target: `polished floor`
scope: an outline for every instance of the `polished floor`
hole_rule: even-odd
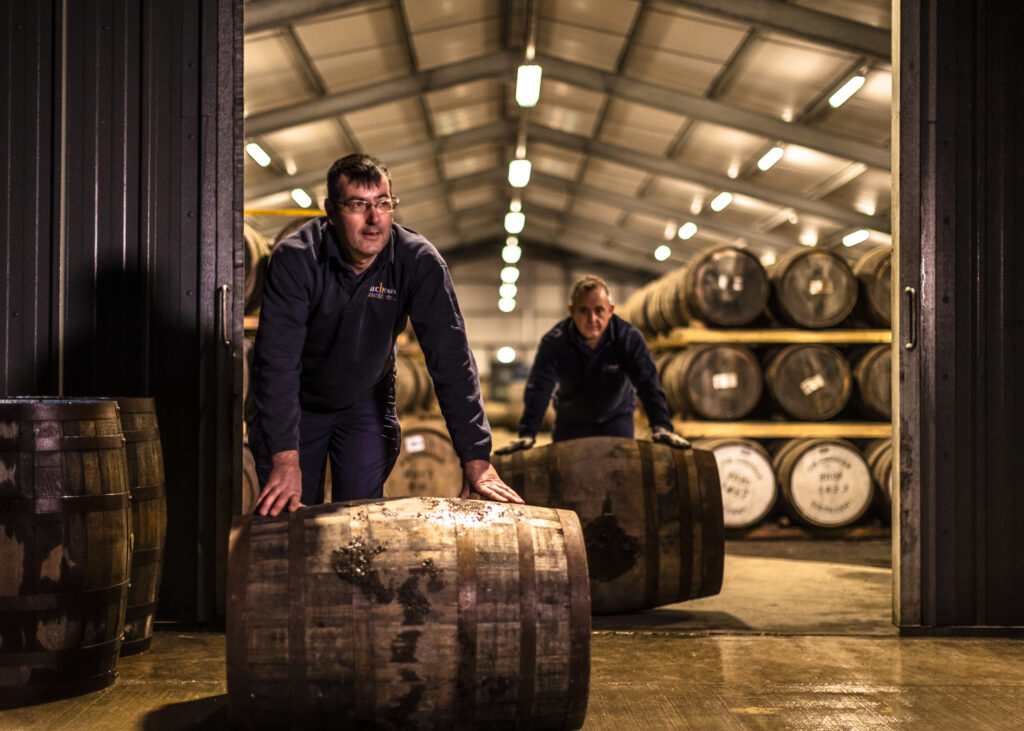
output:
[[[891,575],[887,540],[846,541],[728,541],[723,590],[719,595],[635,614],[594,618],[590,696],[584,730],[685,729],[1024,729],[1024,642],[1018,639],[900,637],[890,621]],[[149,652],[121,660],[114,686],[75,698],[0,712],[0,729],[219,729],[227,726],[223,634],[160,628]]]

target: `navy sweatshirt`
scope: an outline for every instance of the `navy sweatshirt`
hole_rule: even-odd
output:
[[[390,240],[371,265],[358,276],[343,257],[326,217],[319,216],[276,245],[268,265],[254,355],[253,393],[262,429],[272,453],[298,449],[300,409],[328,413],[370,397],[385,398],[393,387],[396,340],[411,319],[456,451],[462,461],[490,458],[491,438],[480,391],[478,373],[448,269],[439,252],[422,235],[393,223]]]
[[[635,327],[613,314],[609,324],[595,348],[588,346],[570,317],[560,322],[542,338],[525,387],[524,410],[518,429],[519,436],[535,436],[541,425],[544,413],[554,390],[554,405],[557,423],[568,425],[600,424],[616,417],[633,414],[638,392],[652,427],[661,426],[672,432],[671,418],[652,358],[641,333]]]

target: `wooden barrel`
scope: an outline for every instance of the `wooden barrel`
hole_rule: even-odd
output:
[[[267,265],[271,251],[271,247],[264,237],[246,222],[244,228],[244,274],[243,278],[245,303],[244,315],[253,315],[259,312]]]
[[[653,280],[631,294],[624,303],[616,305],[616,314],[639,329],[643,334],[650,336],[656,334],[647,322],[645,310],[647,295],[657,280]]]
[[[688,319],[700,321],[712,326],[731,327],[747,325],[758,319],[764,312],[769,300],[771,287],[766,271],[756,256],[746,250],[731,246],[717,246],[702,251],[695,255],[686,266],[681,299]]]
[[[125,656],[142,652],[150,648],[164,561],[167,525],[166,487],[161,442],[154,399],[150,398],[117,398],[124,435],[128,482],[132,509],[132,533],[131,582],[126,608],[123,640],[120,653]]]
[[[797,247],[785,253],[768,269],[772,287],[773,312],[782,320],[797,326],[815,329],[834,327],[843,322],[853,311],[857,303],[858,281],[850,267],[841,256],[829,250],[810,247]]]
[[[743,530],[757,525],[771,513],[776,503],[778,491],[770,454],[757,442],[747,438],[703,438],[693,443],[695,448],[712,451],[717,463],[722,494],[724,528],[728,530]]]
[[[685,268],[679,268],[668,273],[655,280],[647,292],[644,307],[645,317],[648,325],[655,333],[664,334],[675,328],[685,326],[688,322],[688,318],[683,300],[684,288],[684,281],[686,274]]]
[[[580,728],[588,702],[591,628],[586,559],[579,519],[569,511],[475,500],[402,498],[322,505],[275,517],[244,516],[233,519],[228,560],[227,639],[227,689],[231,722],[243,727],[435,729],[462,728]]]
[[[893,481],[892,473],[893,451],[893,445],[892,438],[887,439],[872,440],[864,447],[864,453],[876,490],[879,500],[879,511],[884,522],[891,523]]]
[[[701,450],[679,450],[655,443],[615,437],[593,437],[555,443],[491,459],[500,476],[529,503],[576,511],[584,528],[590,575],[591,608],[596,614],[629,612],[719,593],[721,586],[724,555],[724,536],[721,489],[714,454]]]
[[[858,402],[870,417],[888,420],[892,418],[892,373],[891,344],[881,344],[870,349],[858,358],[853,370],[853,376],[857,386]]]
[[[243,420],[246,425],[251,425],[256,415],[256,408],[255,401],[252,394],[252,371],[254,352],[254,339],[250,337],[243,337],[243,344]]]
[[[124,441],[116,403],[112,400],[5,399],[0,400],[0,706],[25,705],[96,690],[112,684],[121,643],[129,584],[131,512]]]
[[[868,467],[860,451],[850,442],[840,439],[795,439],[786,441],[774,457],[773,462],[781,493],[792,517],[800,523],[817,528],[830,529],[847,527],[862,517],[871,505],[873,497],[873,486]]]
[[[396,356],[396,409],[400,415],[419,412],[428,409],[434,397],[433,384],[423,360],[407,353],[399,352]]]
[[[462,489],[463,472],[459,458],[455,452],[446,427],[443,421],[424,421],[411,423],[403,421],[401,450],[392,471],[383,487],[383,493],[385,498],[406,497],[458,497]]]
[[[869,249],[860,255],[853,266],[853,271],[859,282],[860,291],[858,301],[860,312],[869,323],[882,328],[891,328],[891,279],[892,275],[891,254],[891,246],[880,246]]]
[[[666,361],[662,368],[662,383],[671,411],[687,416],[694,415],[701,418],[716,420],[732,420],[744,418],[755,408],[761,399],[763,384],[760,364],[750,347],[740,344],[711,343],[685,348]]]
[[[837,349],[829,345],[813,343],[790,345],[777,352],[770,360],[765,372],[765,384],[774,403],[793,418],[808,421],[828,420],[839,414],[849,401],[852,393],[852,373],[846,357]]]
[[[248,444],[243,444],[242,451],[242,479],[241,502],[239,514],[244,515],[251,514],[261,491],[254,458]]]

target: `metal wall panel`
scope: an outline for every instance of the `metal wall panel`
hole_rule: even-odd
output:
[[[1024,213],[1019,203],[1024,192],[1024,129],[1018,124],[1024,107],[1024,90],[1014,65],[1016,40],[1024,30],[1024,6],[1008,0],[905,3],[901,12],[899,293],[909,286],[915,292],[921,315],[904,305],[897,340],[905,346],[916,334],[916,342],[901,357],[900,450],[899,590],[896,597],[898,623],[906,629],[1024,626],[1024,533],[1018,528],[1024,513],[1024,491],[1020,491],[1019,443],[1024,434],[1024,385],[1018,375],[1024,355],[1024,304],[1019,291],[1024,269]]]
[[[242,296],[241,208],[241,0],[146,2],[123,0],[53,0],[49,3],[6,4],[9,54],[0,91],[7,99],[4,136],[9,152],[0,164],[5,186],[0,246],[5,261],[2,379],[6,394],[155,397],[166,466],[168,529],[159,619],[210,621],[223,617],[224,552],[233,505],[240,501],[241,345]]]

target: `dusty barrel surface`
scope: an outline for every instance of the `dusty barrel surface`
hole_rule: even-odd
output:
[[[231,722],[249,727],[319,727],[360,728],[416,729],[455,728],[580,728],[585,715],[589,690],[590,614],[585,550],[579,520],[571,511],[470,500],[430,498],[404,498],[323,505],[272,518],[236,516],[232,528],[228,561],[227,674]]]
[[[765,384],[774,403],[794,418],[809,421],[821,421],[833,418],[845,408],[851,397],[853,380],[849,363],[843,353],[831,345],[813,343],[790,345],[777,352],[770,360],[764,374]]]
[[[545,505],[575,511],[583,525],[590,573],[591,606],[595,613],[627,612],[715,594],[721,589],[724,555],[724,536],[721,489],[714,454],[703,450],[676,450],[664,445],[615,437],[595,437],[560,442],[491,458],[497,472],[530,504]]]
[[[99,689],[113,683],[121,641],[129,583],[131,514],[123,433],[114,400],[4,399],[0,401],[0,704],[9,706],[40,702]]]
[[[122,656],[143,652],[150,647],[164,560],[167,524],[166,487],[161,442],[154,399],[150,398],[117,398],[125,441],[128,481],[132,510],[132,535],[131,582],[125,614],[124,637],[121,649]]]
[[[776,503],[778,491],[770,454],[758,442],[748,439],[727,437],[696,440],[693,447],[710,451],[714,454],[718,467],[722,493],[724,528],[736,530],[748,528],[756,525],[769,515]]]
[[[669,405],[674,412],[706,419],[728,420],[745,418],[757,405],[763,392],[762,368],[752,350],[743,344],[703,344],[682,349],[666,360],[661,367],[660,375]]]
[[[424,421],[402,425],[402,440],[400,453],[392,471],[384,485],[383,492],[385,498],[402,497],[458,497],[462,489],[463,470],[443,421]]]
[[[837,254],[825,249],[798,247],[785,253],[768,269],[772,288],[772,303],[775,314],[783,321],[799,326],[813,329],[835,327],[844,321],[853,311],[857,303],[858,291],[858,281],[849,265]]]
[[[871,505],[874,490],[868,466],[859,450],[845,439],[795,439],[784,443],[774,457],[773,462],[781,492],[792,516],[805,525],[825,529],[842,528],[850,525],[862,517]]]

